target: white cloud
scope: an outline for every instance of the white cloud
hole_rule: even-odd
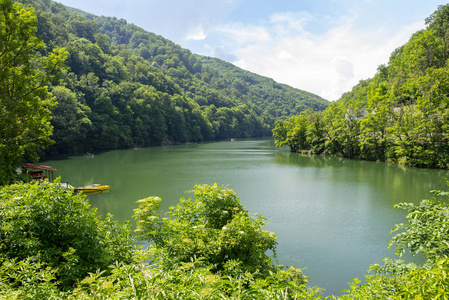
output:
[[[332,59],[329,64],[330,64],[331,69],[335,72],[341,77],[345,78],[346,79],[350,79],[354,77],[354,67],[351,61],[346,57],[337,56]]]
[[[257,32],[264,32],[263,38],[257,39],[250,35],[248,40],[247,32],[255,32],[241,26],[233,31],[242,46],[232,52],[236,57],[235,64],[243,68],[262,75],[270,77],[278,81],[319,95],[326,99],[333,101],[339,99],[342,94],[351,90],[360,80],[370,78],[374,76],[379,65],[387,63],[392,51],[406,42],[414,31],[424,27],[422,23],[418,23],[407,26],[392,35],[391,29],[380,27],[358,30],[356,21],[357,15],[344,16],[334,21],[340,25],[330,29],[320,34],[313,34],[303,30],[304,19],[296,15],[299,19],[295,23],[294,14],[277,14],[271,18],[273,27],[258,28]],[[292,25],[296,30],[296,34],[292,37]]]
[[[314,17],[310,13],[306,12],[284,12],[280,13],[276,13],[270,16],[270,22],[276,26],[280,29],[284,29],[283,31],[286,32],[285,29],[289,31],[293,30],[303,32],[305,24],[309,22],[314,20]]]
[[[265,42],[271,40],[270,34],[268,32],[264,27],[258,26],[249,25],[249,26],[238,23],[232,23],[224,25],[215,27],[214,30],[217,33],[225,35],[234,46],[238,46],[234,43],[243,44],[249,44],[257,42]]]
[[[295,56],[292,55],[292,54],[285,50],[281,50],[278,54],[277,57],[281,60],[291,60],[295,61],[296,60]]]
[[[191,30],[186,37],[186,39],[190,40],[194,40],[197,41],[206,39],[207,36],[206,35],[204,32],[202,25],[198,25],[195,29]]]

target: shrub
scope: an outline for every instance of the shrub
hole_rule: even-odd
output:
[[[262,229],[266,222],[264,217],[256,215],[254,219],[246,212],[233,191],[216,185],[210,186],[205,186],[196,185],[194,192],[195,198],[181,199],[180,204],[175,207],[171,207],[165,218],[157,212],[161,199],[157,197],[151,197],[139,201],[140,207],[135,210],[135,217],[138,223],[137,230],[142,237],[154,242],[156,246],[166,250],[172,263],[189,262],[193,259],[203,259],[208,263],[212,264],[217,271],[225,269],[228,263],[235,261],[239,262],[239,267],[246,271],[254,272],[258,271],[266,273],[274,268],[273,259],[265,254],[267,250],[271,250],[275,256],[276,236],[272,233]]]
[[[137,222],[137,230],[142,238],[150,240],[153,244],[151,249],[160,255],[157,259],[153,257],[159,267],[169,274],[175,273],[179,276],[179,271],[189,264],[197,272],[203,273],[202,278],[220,278],[219,283],[214,288],[227,297],[235,297],[239,299],[261,299],[274,296],[284,299],[307,296],[306,298],[313,298],[319,294],[319,289],[310,289],[306,287],[307,278],[295,267],[285,268],[276,262],[276,237],[273,233],[263,229],[267,220],[262,216],[256,215],[252,216],[244,209],[235,192],[215,184],[215,185],[198,185],[194,187],[194,198],[182,198],[179,204],[172,208],[165,214],[158,212],[159,204],[161,200],[159,197],[150,197],[139,201],[140,205],[134,216]],[[192,280],[191,275],[183,274]],[[269,256],[270,251],[274,256]]]
[[[55,270],[54,275],[61,289],[70,289],[75,282],[84,278],[90,272],[95,272],[99,269],[103,270],[116,261],[131,262],[133,241],[129,224],[121,225],[112,220],[112,216],[108,215],[105,220],[101,220],[95,210],[92,209],[83,195],[73,195],[71,191],[59,186],[59,182],[44,184],[35,182],[26,184],[16,184],[0,188],[0,248],[5,259],[16,259],[20,261],[30,258]]]

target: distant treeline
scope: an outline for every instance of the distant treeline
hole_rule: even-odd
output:
[[[46,151],[53,154],[72,154],[102,149],[160,145],[165,143],[194,142],[240,137],[270,136],[275,121],[280,118],[286,118],[307,109],[322,110],[329,106],[327,101],[315,95],[277,83],[271,79],[247,72],[221,60],[196,55],[166,39],[137,27],[121,19],[94,16],[49,0],[21,0],[24,5],[34,7],[38,20],[38,32],[47,46],[47,52],[55,48],[65,48],[69,54],[66,63],[70,68],[60,81],[53,83],[50,89],[58,103],[52,110],[53,139],[55,143]]]
[[[388,64],[379,66],[377,74],[373,78],[360,83],[321,113],[306,111],[287,120],[278,122],[273,131],[277,146],[289,145],[292,151],[299,151],[303,150],[318,154],[340,155],[344,157],[384,161],[419,167],[440,168],[449,168],[449,68],[448,64],[449,50],[449,5],[443,5],[426,20],[426,29],[416,32],[407,43],[392,53]]]

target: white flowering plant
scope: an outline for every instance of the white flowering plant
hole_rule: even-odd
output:
[[[211,266],[215,272],[226,272],[232,270],[233,274],[237,268],[241,273],[248,272],[265,276],[280,268],[275,260],[277,240],[275,234],[263,229],[267,221],[265,217],[258,215],[251,215],[246,211],[233,190],[216,185],[196,185],[193,190],[194,198],[181,198],[180,203],[164,214],[158,212],[159,204],[161,199],[157,197],[150,197],[139,201],[140,205],[134,216],[137,222],[137,230],[141,238],[151,241],[153,246],[163,250],[166,254],[165,260],[168,264],[185,263],[198,259]],[[271,255],[267,255],[268,251]]]

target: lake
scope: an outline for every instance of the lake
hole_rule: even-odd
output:
[[[324,294],[341,294],[340,290],[349,288],[348,283],[355,277],[362,279],[370,264],[382,263],[382,257],[394,257],[394,249],[387,249],[391,238],[390,231],[394,225],[405,221],[406,212],[394,209],[394,204],[401,202],[417,203],[422,199],[431,197],[430,190],[438,189],[445,190],[448,171],[410,168],[382,163],[351,160],[332,157],[308,156],[289,152],[287,148],[276,149],[271,139],[256,139],[180,145],[130,150],[118,150],[98,154],[91,158],[84,156],[44,162],[58,169],[57,175],[62,176],[62,181],[77,186],[98,183],[110,185],[110,193],[88,196],[92,206],[97,208],[101,216],[111,212],[118,221],[131,220],[137,200],[150,196],[162,197],[161,203],[163,210],[179,202],[180,197],[191,195],[184,192],[192,189],[197,184],[212,184],[227,185],[235,191],[248,211],[266,216],[270,221],[266,229],[274,232],[278,238],[277,258],[281,264],[305,268],[304,274],[311,278],[309,283],[325,289]],[[410,258],[422,262],[422,257]]]

